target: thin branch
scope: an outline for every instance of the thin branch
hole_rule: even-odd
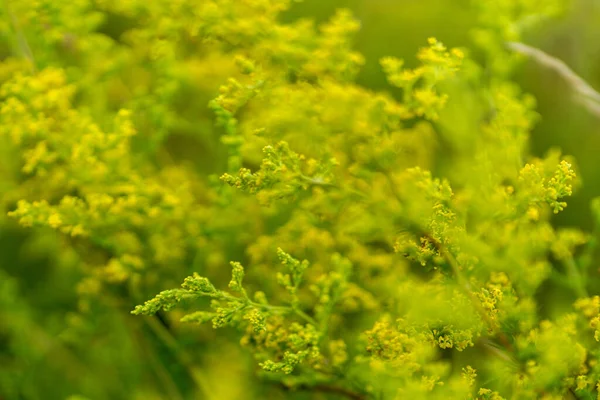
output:
[[[236,297],[226,293],[222,293],[223,297],[231,301],[237,302],[243,299],[244,303],[244,307],[250,306],[264,310],[283,313],[293,313],[307,322],[315,326],[318,326],[316,320],[297,307],[289,306],[279,306],[267,304],[263,304],[250,300],[244,291],[245,298]]]
[[[10,23],[16,37],[16,48],[20,51],[22,56],[30,62],[32,70],[35,72],[36,68],[36,64],[31,48],[16,16],[10,8],[7,0],[3,0],[1,5],[4,9],[10,20]]]
[[[170,373],[158,358],[156,352],[153,351],[147,341],[142,335],[137,335],[136,340],[140,347],[147,355],[150,362],[150,366],[154,371],[156,376],[160,381],[170,399],[177,400],[183,400],[184,398]]]
[[[354,392],[346,388],[333,386],[322,384],[323,385],[318,385],[313,388],[318,391],[328,393],[333,393],[341,395],[349,398],[355,400],[365,400],[367,397],[362,394]]]
[[[573,256],[569,255],[563,262],[565,266],[567,274],[571,281],[573,290],[574,290],[579,298],[584,298],[589,297],[583,277],[579,270],[579,268],[574,260]]]
[[[423,236],[434,245],[440,254],[446,261],[450,265],[460,287],[469,298],[482,319],[488,324],[489,328],[494,331],[494,333],[504,348],[510,353],[515,354],[515,349],[508,338],[501,329],[495,328],[495,324],[494,322],[483,308],[479,299],[475,295],[472,290],[469,283],[462,274],[462,269],[454,256],[450,251],[446,249],[444,245],[427,233]]]
[[[324,393],[335,394],[348,398],[352,400],[366,400],[368,397],[365,395],[351,390],[343,387],[326,384],[320,384],[312,386],[308,385],[303,385],[296,387],[292,389],[282,384],[279,384],[286,390],[293,390],[312,391]]]
[[[182,350],[180,344],[170,331],[165,328],[159,321],[157,317],[152,316],[144,316],[144,320],[148,326],[161,341],[165,345],[169,348],[178,361],[187,371],[199,390],[202,391],[206,398],[211,396],[205,396],[209,393],[208,386],[204,381],[200,379],[191,359],[189,355]]]
[[[507,336],[499,329],[494,328],[495,324],[483,308],[479,300],[473,292],[469,282],[462,274],[462,268],[452,253],[440,242],[431,235],[426,228],[417,225],[419,232],[419,236],[423,237],[431,243],[445,260],[451,268],[459,286],[469,298],[483,320],[488,324],[489,328],[493,330],[498,339],[508,352],[514,354],[515,352],[514,348]],[[388,182],[391,190],[398,203],[403,204],[403,199],[397,191],[392,176],[386,171],[382,171]],[[407,221],[408,225],[415,225],[414,222]]]
[[[575,100],[584,106],[591,113],[600,117],[600,93],[596,90],[561,60],[550,55],[538,49],[522,43],[514,42],[508,42],[507,45],[512,50],[530,57],[540,64],[558,73],[569,85],[576,95]]]

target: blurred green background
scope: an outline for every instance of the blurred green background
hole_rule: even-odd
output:
[[[0,352],[0,400],[12,400],[11,393],[20,393],[15,399],[62,398],[74,392],[67,386],[72,374],[74,381],[83,370],[86,377],[83,383],[77,378],[78,389],[97,393],[98,398],[123,398],[123,393],[130,393],[130,398],[150,398],[135,394],[142,370],[138,362],[169,370],[182,367],[181,350],[165,349],[157,360],[151,352],[144,353],[147,337],[139,324],[130,328],[137,333],[134,337],[119,331],[129,324],[118,315],[101,314],[91,327],[94,339],[79,360],[73,360],[71,350],[51,345],[53,332],[58,332],[78,299],[72,289],[78,278],[76,273],[69,275],[55,268],[52,249],[60,245],[52,232],[35,236],[28,231],[0,226]],[[287,19],[312,18],[319,22],[328,19],[337,8],[349,8],[361,22],[362,28],[356,38],[356,47],[368,60],[357,80],[361,85],[377,90],[390,90],[377,61],[384,56],[395,56],[405,59],[409,66],[416,64],[415,53],[432,35],[451,47],[472,47],[471,32],[476,23],[476,16],[469,0],[306,0],[295,5],[283,17]],[[582,185],[570,200],[568,208],[555,219],[556,225],[577,226],[589,231],[592,227],[589,205],[591,199],[600,195],[600,118],[591,114],[571,98],[570,89],[558,75],[529,60],[519,70],[515,78],[525,91],[537,97],[541,119],[530,138],[531,152],[540,156],[556,146],[576,159]],[[595,88],[600,89],[600,0],[572,0],[566,14],[549,22],[532,36],[526,38],[527,43],[561,59]],[[241,371],[248,366],[234,361],[240,354],[229,342],[212,332],[204,332],[220,349],[218,357],[208,350],[203,358],[213,366],[210,371],[195,371],[196,384],[204,386],[211,399],[248,399]],[[12,352],[31,355],[16,362]],[[56,387],[55,376],[64,378],[63,387]],[[176,384],[183,386],[192,384],[188,376]],[[129,305],[118,305],[126,316]],[[266,389],[260,396],[268,398],[273,394]],[[135,360],[137,353],[147,354],[143,360]],[[15,286],[8,276],[16,277],[20,287]],[[40,387],[45,391],[47,397],[40,397]],[[316,398],[301,394],[297,398]],[[14,338],[20,336],[22,340],[16,343]],[[218,375],[220,384],[213,384]]]

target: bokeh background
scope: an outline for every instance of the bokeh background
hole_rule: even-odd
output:
[[[281,393],[256,388],[254,383],[245,381],[251,360],[227,338],[206,329],[200,332],[195,328],[188,330],[190,344],[194,343],[197,335],[208,335],[212,344],[201,349],[188,347],[185,341],[170,344],[155,339],[140,325],[134,325],[121,315],[99,313],[96,320],[83,323],[93,339],[83,347],[70,348],[61,344],[65,320],[74,325],[80,323],[72,312],[78,299],[72,289],[79,279],[79,275],[64,268],[65,257],[61,257],[62,268],[56,268],[55,249],[61,245],[53,232],[30,232],[12,225],[0,225],[0,366],[0,400],[85,398],[96,399],[119,399],[124,398],[155,399],[171,397],[153,389],[156,382],[148,378],[147,369],[153,367],[159,374],[174,375],[176,385],[182,387],[198,385],[202,388],[201,398],[215,400],[282,397]],[[415,53],[432,35],[452,47],[472,47],[472,30],[476,24],[476,14],[469,0],[306,0],[294,5],[282,18],[289,20],[309,18],[324,22],[339,8],[349,8],[361,22],[362,27],[356,38],[356,49],[364,55],[367,61],[358,78],[360,85],[377,90],[390,90],[377,61],[384,56],[404,58],[409,66],[416,65]],[[553,220],[559,226],[578,226],[586,230],[593,228],[589,205],[591,199],[600,195],[600,117],[591,114],[572,99],[569,86],[555,73],[529,60],[518,70],[515,79],[525,90],[536,97],[541,118],[530,138],[531,154],[543,156],[549,149],[558,148],[575,158],[582,184],[569,202],[568,208]],[[524,41],[562,60],[594,87],[600,90],[600,0],[573,0],[564,14],[546,24]],[[177,373],[189,363],[188,352],[202,353],[203,363],[211,368]],[[548,302],[561,300],[550,289],[546,297]],[[109,32],[119,30],[118,21],[112,21],[116,25],[103,27]],[[295,398],[302,399],[317,398],[300,392]]]

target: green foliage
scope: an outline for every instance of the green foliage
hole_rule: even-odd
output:
[[[0,191],[0,229],[21,234],[23,246],[41,247],[50,260],[40,299],[31,296],[38,289],[2,263],[0,277],[0,398],[176,398],[305,398],[304,391],[317,398],[386,399],[528,399],[593,398],[600,395],[600,297],[593,295],[600,200],[592,202],[595,232],[553,226],[552,216],[564,210],[578,183],[574,161],[555,150],[540,159],[529,154],[528,138],[538,118],[534,99],[510,80],[520,61],[504,45],[562,9],[562,3],[513,0],[476,2],[480,22],[474,36],[482,58],[431,38],[417,54],[418,65],[409,69],[401,59],[386,56],[380,62],[391,92],[378,92],[355,83],[365,59],[353,49],[352,37],[361,25],[348,10],[339,10],[324,24],[288,18],[291,0],[120,0],[40,1],[4,2],[1,29],[6,53],[0,65]],[[548,288],[560,290],[561,302],[546,304],[542,295]],[[109,366],[116,372],[105,381],[96,377]],[[213,370],[227,361],[228,378]],[[48,391],[54,378],[65,384]],[[27,369],[37,362],[42,373]]]

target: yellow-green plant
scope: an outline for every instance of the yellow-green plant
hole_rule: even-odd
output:
[[[4,59],[0,65],[0,182],[1,228],[30,236],[22,240],[51,254],[53,279],[43,281],[50,300],[60,305],[42,319],[43,305],[27,301],[27,290],[9,273],[0,269],[0,320],[0,333],[7,338],[6,368],[0,365],[0,397],[17,398],[275,398],[336,398],[367,399],[527,399],[596,398],[600,381],[600,299],[589,291],[597,237],[575,228],[554,228],[550,216],[562,211],[578,182],[573,161],[554,150],[542,159],[530,156],[527,139],[537,119],[534,99],[510,80],[521,59],[506,46],[534,24],[561,11],[560,1],[498,0],[476,4],[480,17],[475,50],[450,48],[431,37],[417,55],[418,65],[410,68],[393,56],[380,60],[391,90],[381,93],[355,83],[364,58],[352,48],[352,37],[361,25],[348,10],[339,10],[325,23],[282,18],[292,0],[33,0],[3,3]],[[571,300],[549,313],[544,310],[543,285],[560,286]],[[66,367],[80,364],[58,389],[29,372],[37,364],[51,377]],[[239,383],[237,390],[213,371],[225,359]],[[600,224],[600,205],[593,203],[593,213]]]

